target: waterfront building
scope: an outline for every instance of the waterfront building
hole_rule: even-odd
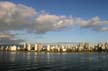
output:
[[[38,51],[38,44],[35,44],[34,49],[34,51]]]
[[[5,49],[7,51],[9,48],[7,45]]]
[[[57,48],[58,52],[60,52],[60,47]]]
[[[84,43],[83,50],[85,51],[89,51],[90,47],[89,49],[89,43]]]
[[[76,52],[80,51],[78,52],[83,51],[108,51],[108,43],[104,42],[106,43],[99,43],[95,45],[92,44],[91,46],[89,43],[85,43],[73,44],[49,44],[45,45],[40,43],[33,44],[27,43],[25,43],[21,45],[13,45],[15,46],[11,45],[0,45],[0,50],[6,51],[10,50],[11,51],[18,51],[16,50],[21,51],[26,51],[24,50],[30,51],[35,51],[40,52],[44,51],[51,52]]]
[[[26,42],[25,44],[24,42],[23,47],[24,50],[27,49]]]
[[[103,43],[101,47],[103,51],[104,50],[107,49],[105,47],[105,43]]]
[[[77,51],[77,46],[72,46],[72,50],[73,52]]]
[[[65,45],[65,48],[67,52],[71,52],[73,50],[73,46],[69,45],[71,44],[66,44],[68,45]]]
[[[79,51],[83,51],[84,47],[84,43],[79,43],[78,50]]]
[[[31,44],[29,42],[27,45],[27,50],[30,51],[31,49]]]
[[[26,51],[30,50],[31,48],[30,49],[31,44],[29,43],[23,43],[23,48],[22,46],[21,50]]]
[[[16,47],[17,48],[14,44],[14,46],[10,46],[10,51],[16,51]]]
[[[37,50],[38,52],[42,51],[43,47],[44,46],[40,43],[38,43],[37,46]]]
[[[17,49],[19,52],[21,49],[21,47],[18,46]]]
[[[88,51],[89,50],[90,51],[94,51],[94,46],[93,45],[89,45]]]
[[[53,45],[51,45],[51,51],[54,52],[55,46]]]
[[[106,41],[104,45],[107,52],[108,49],[108,43]]]
[[[62,45],[62,51],[64,52],[68,51],[67,50],[65,45]]]
[[[50,45],[48,43],[47,48],[48,53],[51,49]]]
[[[94,46],[94,50],[97,51],[102,51],[102,45],[103,44],[99,43],[98,44]]]
[[[0,50],[2,50],[3,52],[4,48],[3,45],[2,47],[1,45]]]
[[[65,48],[63,48],[62,51],[65,52],[68,50]]]

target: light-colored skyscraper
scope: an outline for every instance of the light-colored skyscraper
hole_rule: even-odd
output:
[[[16,51],[16,46],[14,45],[15,46],[10,46],[10,51]]]
[[[79,43],[79,48],[78,46],[80,52],[81,51],[84,49],[84,43]]]
[[[51,51],[49,50],[51,49],[49,43],[47,46],[47,51]]]
[[[31,44],[29,42],[27,45],[27,50],[30,51],[31,49]]]
[[[25,46],[22,48],[26,49],[26,43],[22,44]]]
[[[36,52],[38,49],[38,44],[35,44],[34,49]]]

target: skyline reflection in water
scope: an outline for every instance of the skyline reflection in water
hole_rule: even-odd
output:
[[[20,71],[29,70],[33,71],[31,70],[53,70],[51,71],[55,70],[60,71],[60,70],[62,71],[73,70],[82,71],[80,70],[84,71],[88,70],[89,71],[95,70],[96,71],[100,70],[103,71],[108,71],[108,55],[107,51],[105,54],[105,52],[101,53],[95,53],[97,52],[93,53],[45,53],[29,52],[2,52],[1,50],[0,55],[0,70],[13,70],[18,71],[18,70]]]

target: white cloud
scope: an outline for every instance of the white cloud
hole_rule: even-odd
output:
[[[91,29],[95,31],[108,31],[107,29],[108,27],[108,20],[102,20],[98,17],[97,16],[95,17],[91,18],[93,19],[85,20],[79,19],[78,25],[79,24],[81,28]]]
[[[29,20],[36,15],[36,12],[33,8],[29,7],[19,4],[15,4],[8,2],[0,2],[0,30],[5,31],[10,30],[14,30],[25,29],[25,27],[29,24],[30,24]]]
[[[69,27],[70,24],[71,26],[74,25],[72,18],[68,18],[64,16],[60,16],[47,14],[43,14],[39,15],[36,19],[35,23],[37,23],[35,25],[36,31],[42,33],[40,32],[45,32],[58,30],[66,27]]]
[[[54,15],[46,13],[42,13],[37,11],[31,7],[26,6],[21,4],[15,4],[10,2],[6,2],[6,1],[4,2],[0,2],[0,32],[7,31],[20,30],[25,29],[23,30],[34,32],[41,33],[45,33],[50,31],[54,31],[70,27],[73,27],[77,25],[78,26],[83,29],[91,29],[95,31],[99,30],[100,31],[108,31],[108,21],[106,20],[101,20],[98,16],[94,17],[91,19],[85,20],[81,18],[74,18],[66,16],[62,16]]]
[[[20,44],[18,43],[24,42],[24,40],[18,39],[16,39],[15,35],[7,33],[3,33],[1,34],[0,35],[0,44]]]

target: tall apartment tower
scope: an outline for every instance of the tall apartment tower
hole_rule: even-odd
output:
[[[26,43],[24,43],[23,46],[24,49],[26,49]]]
[[[84,43],[79,43],[79,48],[78,46],[80,52],[81,51],[84,49]]]
[[[38,44],[35,44],[34,50],[37,51],[38,51]]]
[[[14,45],[15,46],[10,46],[10,51],[16,51],[16,46]]]
[[[48,43],[47,48],[48,53],[50,50],[50,45]]]
[[[41,51],[43,47],[43,45],[42,44],[38,44],[37,49],[38,47],[38,51]]]
[[[27,50],[30,51],[31,49],[31,44],[29,42],[27,45]]]
[[[61,47],[63,52],[66,52],[67,50],[63,44],[62,47]]]

